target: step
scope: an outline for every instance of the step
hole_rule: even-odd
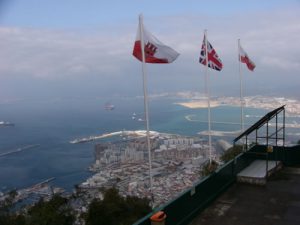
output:
[[[268,161],[264,160],[255,160],[247,167],[239,173],[237,175],[237,181],[243,183],[247,183],[261,185],[265,185],[267,181],[267,177],[268,177],[277,170],[281,168],[283,164],[279,161],[275,161],[269,160]]]

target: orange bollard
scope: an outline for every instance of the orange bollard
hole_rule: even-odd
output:
[[[165,225],[166,214],[162,211],[159,211],[157,212],[150,217],[151,223],[151,225]]]

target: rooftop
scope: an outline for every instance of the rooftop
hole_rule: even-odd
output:
[[[267,224],[278,225],[283,225],[300,224],[300,169],[298,168],[285,167],[280,171],[271,176],[265,186],[260,186],[247,184],[237,183],[234,184],[191,222],[190,225],[231,225],[248,224],[263,225]]]

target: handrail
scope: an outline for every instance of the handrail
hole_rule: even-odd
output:
[[[253,125],[246,130],[233,140],[233,143],[235,143],[242,138],[242,137],[247,136],[255,130],[259,129],[262,126],[267,122],[271,120],[274,116],[284,110],[285,106],[285,105],[282,106],[268,113],[259,120]]]

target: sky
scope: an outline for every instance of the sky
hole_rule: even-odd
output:
[[[205,28],[208,32],[208,39],[222,60],[224,67],[221,72],[209,70],[209,81],[212,96],[239,96],[239,84],[237,39],[241,38],[241,44],[256,66],[255,71],[251,72],[242,64],[242,71],[245,95],[273,95],[300,98],[298,88],[300,81],[300,0],[241,1],[233,0],[221,1],[213,0],[209,1],[195,0],[184,1],[170,0],[159,1],[155,0],[148,1],[140,0],[123,1],[81,0],[0,0],[0,103],[32,99],[51,100],[57,98],[90,98],[102,96],[131,96],[142,95],[142,76],[141,63],[131,55],[138,25],[138,14],[143,13],[144,23],[148,30],[162,42],[179,52],[180,56],[173,63],[161,65],[147,64],[148,92],[153,93],[188,91],[204,92],[204,82],[205,68],[198,61]]]

